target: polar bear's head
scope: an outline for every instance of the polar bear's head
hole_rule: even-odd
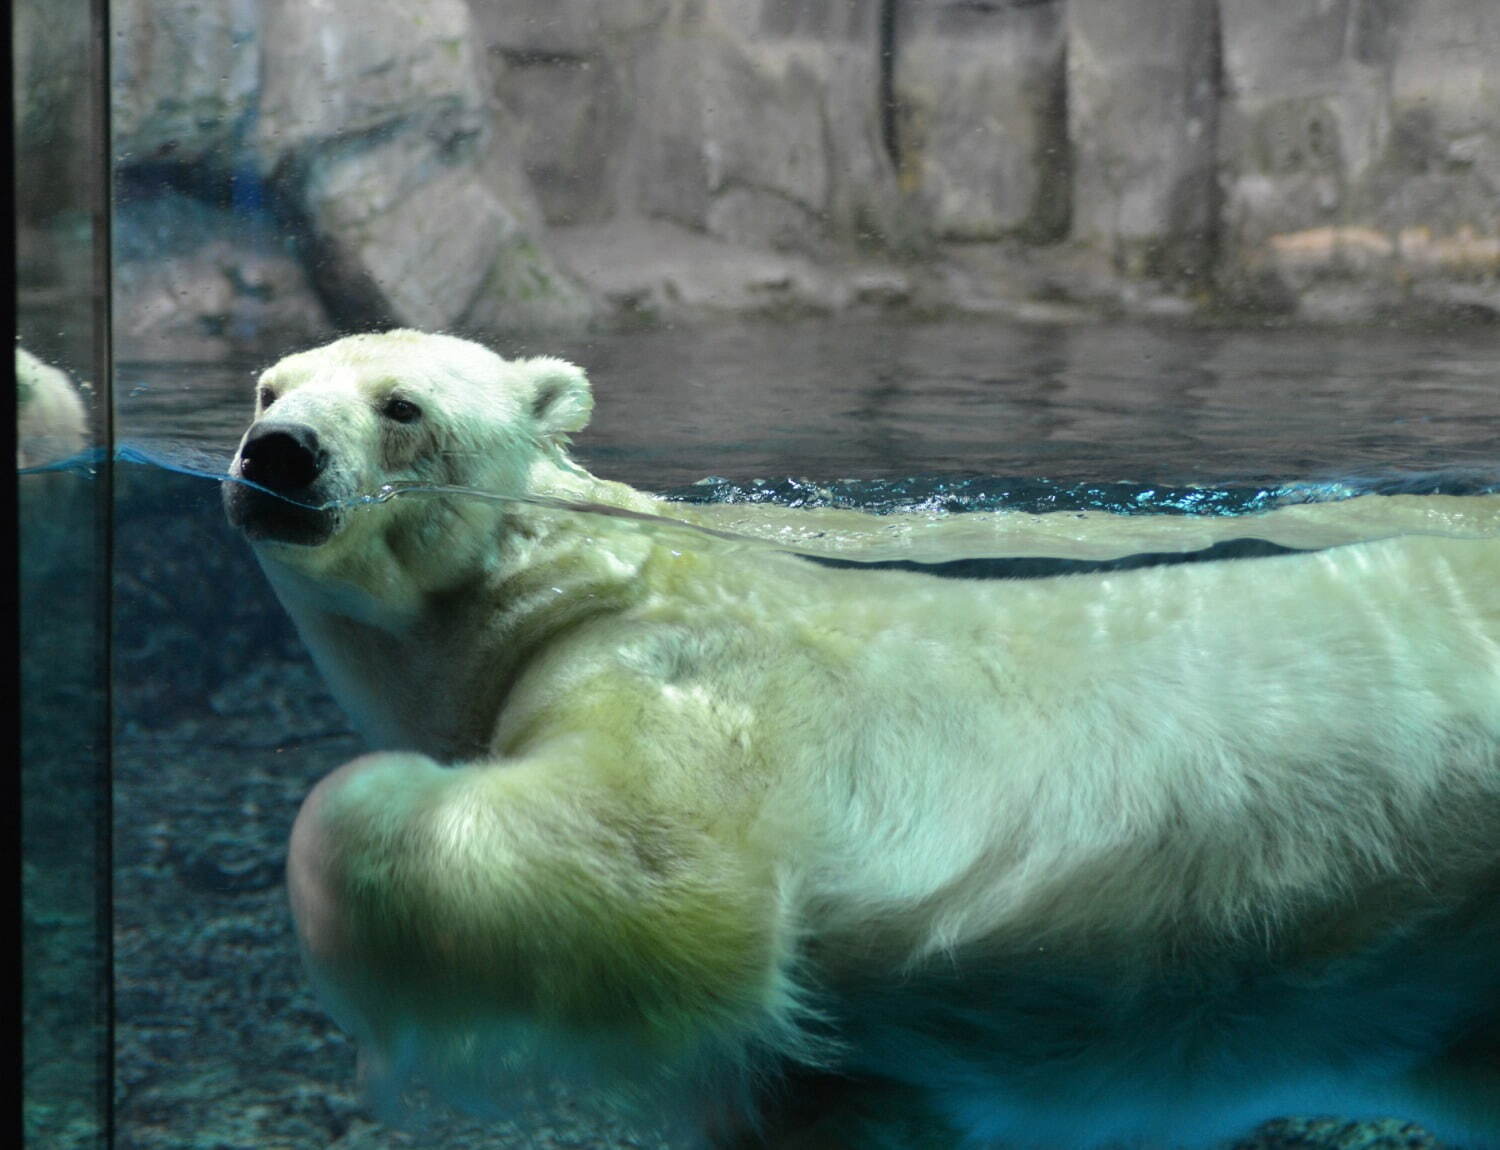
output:
[[[449,336],[401,330],[351,337],[283,359],[258,378],[254,419],[238,447],[223,494],[228,518],[252,540],[285,556],[297,550],[366,549],[376,536],[388,547],[438,548],[471,532],[455,521],[466,515],[462,500],[379,500],[382,493],[408,486],[452,486],[503,496],[525,495],[537,464],[560,462],[567,434],[585,427],[593,405],[589,385],[581,369],[552,357],[509,361],[476,344]]]

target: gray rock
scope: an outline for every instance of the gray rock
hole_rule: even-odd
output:
[[[556,55],[526,50],[508,51],[490,47],[490,70],[496,95],[515,127],[515,139],[525,172],[547,224],[595,223],[613,216],[621,207],[620,175],[628,163],[628,150],[619,144],[632,123],[625,73],[627,61],[614,54]]]
[[[922,307],[934,294],[911,270],[892,267],[888,262],[853,254],[815,260],[805,253],[770,251],[764,247],[733,243],[661,220],[622,219],[603,224],[558,228],[551,236],[557,252],[607,307],[618,324],[691,322],[749,313],[789,316],[847,311],[876,311],[905,306]]]
[[[1398,174],[1384,199],[1386,216],[1404,228],[1429,229],[1431,238],[1409,233],[1403,238],[1404,268],[1418,278],[1435,273],[1465,279],[1500,274],[1500,69],[1500,6],[1478,0],[1463,3],[1415,0],[1390,58],[1394,164]],[[1431,250],[1446,241],[1447,253]]]
[[[1069,206],[1064,29],[1061,4],[1046,3],[1026,6],[958,4],[947,0],[925,0],[907,7],[898,42],[895,89],[900,108],[899,147],[903,178],[922,202],[925,219],[940,239],[979,240],[1023,232],[1037,239],[1054,239],[1066,230]]]
[[[645,213],[710,232],[732,242],[805,249],[833,239],[882,238],[894,229],[898,201],[893,170],[882,150],[877,102],[877,46],[869,20],[849,17],[847,7],[811,10],[812,22],[801,22],[780,9],[736,0],[677,15],[641,58],[635,78],[642,109],[636,133],[640,158],[634,170],[635,201]]]
[[[474,177],[472,163],[448,163],[444,149],[473,147],[423,134],[398,132],[389,139],[332,147],[306,161],[310,167],[299,191],[318,253],[314,266],[326,296],[342,299],[377,322],[433,328],[447,327],[464,314],[474,301],[503,242],[519,230],[516,222]],[[345,322],[357,321],[358,315],[345,315]]]
[[[551,235],[544,250],[527,232],[515,231],[503,235],[483,278],[479,292],[453,329],[482,336],[526,330],[577,330],[600,316],[601,308],[572,270],[559,257]]]
[[[1231,97],[1224,114],[1226,280],[1268,284],[1305,318],[1321,321],[1493,314],[1494,293],[1470,286],[1500,274],[1500,89],[1492,63],[1500,53],[1500,10],[1479,0],[1428,0],[1403,7],[1349,3],[1271,11],[1251,0],[1224,0],[1225,70]]]
[[[638,103],[634,83],[638,59],[653,32],[677,5],[671,0],[579,0],[561,5],[553,0],[472,0],[474,23],[486,49],[493,93],[515,127],[515,143],[546,222],[561,224],[599,222],[630,206],[622,192],[623,179],[632,165],[632,135]]]
[[[398,131],[431,134],[441,142],[481,133],[485,123],[485,99],[467,7],[462,0],[373,0],[355,7],[306,4],[300,0],[278,0],[265,6],[263,35],[266,46],[262,65],[259,120],[256,135],[266,172],[275,172],[289,157],[359,136],[388,136]]]
[[[560,273],[511,212],[480,179],[472,145],[412,134],[398,134],[373,146],[332,148],[314,160],[301,192],[318,253],[312,265],[326,298],[344,301],[340,319],[347,325],[378,323],[435,329],[489,331],[526,326],[559,324],[586,319],[590,309],[586,297]]]
[[[1477,0],[1462,4],[1449,0],[1414,0],[1392,55],[1392,99],[1397,117],[1421,110],[1440,144],[1428,161],[1481,172],[1492,193],[1500,190],[1500,75],[1494,66],[1500,50],[1500,7]],[[1494,200],[1488,222],[1495,223]]]
[[[882,67],[878,4],[835,0],[764,0],[757,4],[738,3],[723,6],[739,20],[730,27],[752,44],[770,72],[795,69],[800,77],[812,76],[817,90],[817,111],[824,152],[825,199],[817,211],[824,234],[837,241],[868,245],[906,245],[912,238],[910,221],[902,203],[894,160],[886,148],[881,102]]]
[[[1293,1150],[1298,1147],[1307,1150],[1441,1150],[1435,1139],[1417,1124],[1394,1119],[1375,1119],[1362,1122],[1326,1117],[1280,1119],[1265,1124],[1246,1138],[1235,1142],[1228,1150]]]
[[[638,74],[643,112],[639,135],[643,158],[639,166],[638,202],[646,212],[700,230],[727,229],[718,233],[734,242],[754,241],[742,226],[759,218],[770,220],[776,238],[797,213],[806,219],[792,243],[811,238],[828,199],[828,159],[824,148],[819,77],[806,61],[776,46],[750,45],[727,24],[710,16],[682,30],[688,34],[662,36],[642,62]],[[715,201],[736,190],[742,203],[772,197],[782,201],[782,211],[733,209],[713,215]]]
[[[188,0],[126,0],[111,6],[111,109],[116,163],[123,165],[158,163],[199,167],[223,174],[241,162],[257,114],[264,8],[253,0],[230,0],[209,4]]]
[[[259,228],[259,187],[241,204],[243,181],[265,178],[277,227],[302,241],[255,274],[299,299],[283,261],[301,259],[340,327],[399,322],[474,332],[576,323],[637,297],[662,315],[681,305],[662,284],[745,307],[843,307],[904,298],[916,310],[1182,312],[1246,304],[1322,321],[1493,314],[1500,259],[1500,7],[1488,0],[1339,0],[1293,6],[1234,0],[900,0],[890,55],[880,4],[867,0],[377,0],[361,5],[127,0],[117,9],[114,108],[123,171],[164,173],[172,188],[235,202]],[[17,6],[22,221],[19,267],[33,286],[59,280],[44,188],[84,178],[88,111],[59,80],[83,46],[54,31],[35,0]],[[140,293],[121,310],[145,346],[179,330],[197,354],[224,340],[202,330],[248,306],[215,269],[242,258],[232,240],[201,265],[127,269]],[[659,238],[653,219],[720,241],[726,274],[656,273],[683,253],[650,257],[628,290],[575,243],[580,227]],[[901,272],[911,291],[857,291],[839,265],[879,254],[919,258]],[[559,251],[584,259],[587,280],[615,301],[590,296]],[[992,246],[994,258],[954,254],[962,244]],[[555,250],[551,227],[570,232]]]
[[[1068,118],[1073,150],[1072,235],[1111,254],[1125,272],[1189,279],[1205,272],[1211,259],[1217,200],[1215,143],[1217,130],[1216,9],[1212,0],[1072,0],[1067,6],[1068,48]]]
[[[236,354],[268,355],[273,350],[325,341],[334,329],[294,249],[269,215],[213,206],[168,189],[134,190],[126,183],[116,205],[114,341],[116,357],[122,360],[216,360]]]
[[[851,2],[847,0],[763,0],[759,4],[735,6],[746,20],[746,30],[768,37],[795,36],[830,42],[870,43],[876,34],[878,4]]]
[[[673,9],[682,7],[681,0],[475,0],[470,0],[474,23],[485,44],[506,54],[560,59],[599,56],[619,49],[621,38],[636,36],[658,26]]]
[[[664,220],[628,220],[558,229],[553,236],[558,252],[622,321],[665,321],[750,312],[833,311],[847,303],[845,291],[831,272],[800,255],[729,243]]]
[[[416,5],[389,0],[340,16],[289,0],[267,14],[267,40],[280,46],[266,58],[259,140],[264,161],[308,224],[315,279],[345,325],[393,324],[478,331],[581,321],[591,312],[588,299],[548,258],[533,234],[540,217],[496,110],[486,106],[484,74],[463,0],[428,0]]]
[[[1392,132],[1385,86],[1391,42],[1369,25],[1380,6],[1337,4],[1268,7],[1253,0],[1223,0],[1222,9],[1226,98],[1222,126],[1226,176],[1225,226],[1227,243],[1250,254],[1263,246],[1270,236],[1305,228],[1346,223],[1360,218],[1358,188],[1381,158]]]
[[[836,237],[867,247],[915,250],[924,246],[919,223],[903,202],[896,165],[883,137],[882,109],[879,102],[881,61],[874,29],[856,22],[845,37],[823,41],[817,69],[825,84],[824,113],[830,160],[827,219]],[[857,10],[868,14],[875,5],[861,4]]]

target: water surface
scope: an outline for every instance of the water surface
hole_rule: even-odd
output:
[[[1491,472],[1500,460],[1500,336],[1489,330],[1456,332],[1219,330],[1132,326],[1031,327],[992,322],[919,323],[842,321],[741,324],[495,344],[501,355],[557,354],[587,368],[597,396],[594,423],[577,438],[576,456],[596,473],[652,490],[673,489],[713,475],[735,480],[903,480],[920,475],[1210,486],[1359,481],[1452,482]],[[126,441],[183,444],[226,461],[250,417],[253,378],[268,362],[209,365],[121,364],[117,376],[118,425]]]

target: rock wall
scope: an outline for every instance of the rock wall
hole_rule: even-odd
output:
[[[1056,188],[1060,195],[1072,194],[1072,236],[1108,255],[1119,271],[1189,282],[1210,273],[1216,252],[1215,229],[1218,207],[1216,144],[1220,102],[1218,66],[1219,26],[1215,0],[1069,0],[1067,7],[1067,75],[1068,141],[1075,155],[1072,188]]]
[[[474,0],[476,21],[489,46],[496,95],[520,130],[526,167],[550,224],[598,223],[624,216],[656,217],[734,243],[796,250],[870,231],[883,236],[897,228],[895,179],[881,145],[874,4],[832,0],[610,0],[557,4],[549,0]]]
[[[121,354],[149,356],[174,347],[178,358],[301,342],[339,328],[402,325],[487,332],[578,323],[593,314],[586,291],[557,267],[539,240],[542,216],[517,162],[508,119],[492,111],[480,40],[464,0],[367,0],[309,5],[296,0],[120,0],[115,4],[114,147],[121,174],[117,199],[117,274],[120,290],[117,324]],[[205,227],[204,208],[219,215]]]
[[[1033,243],[1049,243],[1067,235],[1072,207],[1069,195],[1060,193],[1070,182],[1067,55],[1069,39],[1064,5],[1056,3],[997,5],[924,2],[900,5],[895,29],[893,94],[899,119],[893,149],[909,204],[920,213],[923,225],[939,240],[978,241],[1018,236]]]
[[[625,3],[470,0],[494,58],[498,99],[523,126],[527,169],[552,225],[600,225],[649,216],[729,244],[821,255],[831,244],[895,257],[936,256],[941,267],[904,265],[909,289],[894,294],[939,307],[1015,301],[1019,293],[1159,311],[1246,308],[1327,320],[1500,314],[1500,7],[1488,0],[1328,0],[1317,5],[1268,5],[1259,0],[629,0]]]
[[[1500,10],[1487,0],[1415,0],[1402,4],[1364,0],[1270,9],[1254,0],[1219,0],[1223,25],[1224,116],[1218,149],[1226,201],[1220,221],[1228,274],[1306,314],[1335,317],[1364,310],[1372,293],[1391,310],[1438,301],[1496,312],[1495,278],[1500,272]]]
[[[408,0],[119,0],[115,5],[115,148],[121,172],[122,281],[148,285],[149,315],[122,299],[123,328],[146,347],[197,339],[202,351],[393,322],[485,333],[613,318],[746,310],[891,306],[1016,312],[1254,310],[1322,319],[1500,315],[1500,8],[1491,0],[1326,0],[1314,6],[1257,0]],[[149,267],[153,236],[201,234],[208,212],[220,233]],[[68,119],[53,88],[39,84],[21,123]],[[23,163],[51,161],[22,134]],[[170,220],[183,197],[196,205],[180,230]]]

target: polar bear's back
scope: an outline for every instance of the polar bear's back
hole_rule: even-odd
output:
[[[1408,875],[1425,884],[1492,855],[1500,811],[1500,544],[1414,536],[1308,554],[1014,582],[966,582],[893,572],[829,571],[780,556],[719,564],[556,648],[506,706],[507,731],[568,723],[627,729],[645,786],[694,817],[735,807],[786,861],[787,879],[816,907],[825,935],[866,935],[877,920],[893,951],[918,956],[997,936],[1068,946],[1105,935],[1129,940],[1259,932],[1301,914],[1307,900]]]
[[[1409,537],[1312,554],[1024,582],[929,588],[937,580],[894,581],[883,594],[885,622],[855,659],[846,725],[850,762],[823,771],[855,855],[859,836],[884,832],[908,847],[872,862],[893,885],[928,872],[935,944],[950,945],[1040,904],[1038,873],[1065,876],[1095,865],[1106,878],[1127,846],[1145,873],[1123,872],[1088,896],[1059,879],[1047,929],[1055,934],[1073,913],[1092,930],[1114,917],[1122,931],[1157,930],[1163,918],[1225,922],[1260,899],[1271,916],[1303,897],[1378,874],[1433,873],[1463,859],[1490,859],[1500,811],[1500,543]],[[1147,916],[1139,898],[1109,898],[1147,880],[1162,887]],[[963,891],[945,903],[941,889]]]
[[[1171,1135],[1184,1146],[1229,1136],[1267,1114],[1324,1111],[1445,1118],[1390,1085],[1490,1011],[1500,1019],[1500,655],[1500,542],[1409,537],[1303,555],[952,589],[915,577],[868,584],[859,609],[884,620],[852,662],[844,764],[824,767],[831,861],[816,877],[823,955],[839,971],[886,943],[899,978],[852,976],[839,1005],[862,1070],[931,1089],[960,1128],[1003,1145],[1097,1145]]]

